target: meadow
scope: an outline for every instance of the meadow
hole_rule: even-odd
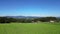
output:
[[[39,23],[11,23],[9,24],[0,24],[0,34],[60,34],[60,24],[51,24]]]

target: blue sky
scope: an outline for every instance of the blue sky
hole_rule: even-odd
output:
[[[0,16],[60,16],[60,0],[0,0]]]

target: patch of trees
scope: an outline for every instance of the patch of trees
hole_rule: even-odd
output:
[[[47,17],[35,18],[31,19],[33,18],[18,18],[20,19],[16,18],[12,18],[4,17],[0,17],[0,23],[9,23],[13,22],[22,23],[30,23],[39,21],[42,22],[49,22],[51,20],[52,21],[59,22],[60,20],[60,18],[52,17]]]
[[[44,17],[40,18],[40,21],[45,22],[53,21],[57,21],[57,18],[55,17]]]
[[[9,19],[5,17],[0,17],[0,23],[10,23]]]

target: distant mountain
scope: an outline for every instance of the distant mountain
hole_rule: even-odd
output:
[[[25,18],[25,16],[7,16],[5,17],[12,18]]]
[[[60,18],[60,17],[56,17],[56,18]]]
[[[5,17],[12,18],[38,18],[40,17],[34,16],[7,16]]]

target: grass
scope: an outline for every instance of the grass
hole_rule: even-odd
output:
[[[13,23],[9,24],[0,24],[0,34],[60,34],[60,25],[52,24],[48,24],[40,23],[36,24],[30,23],[32,24],[26,23],[27,24],[22,23],[24,24],[20,23]]]

